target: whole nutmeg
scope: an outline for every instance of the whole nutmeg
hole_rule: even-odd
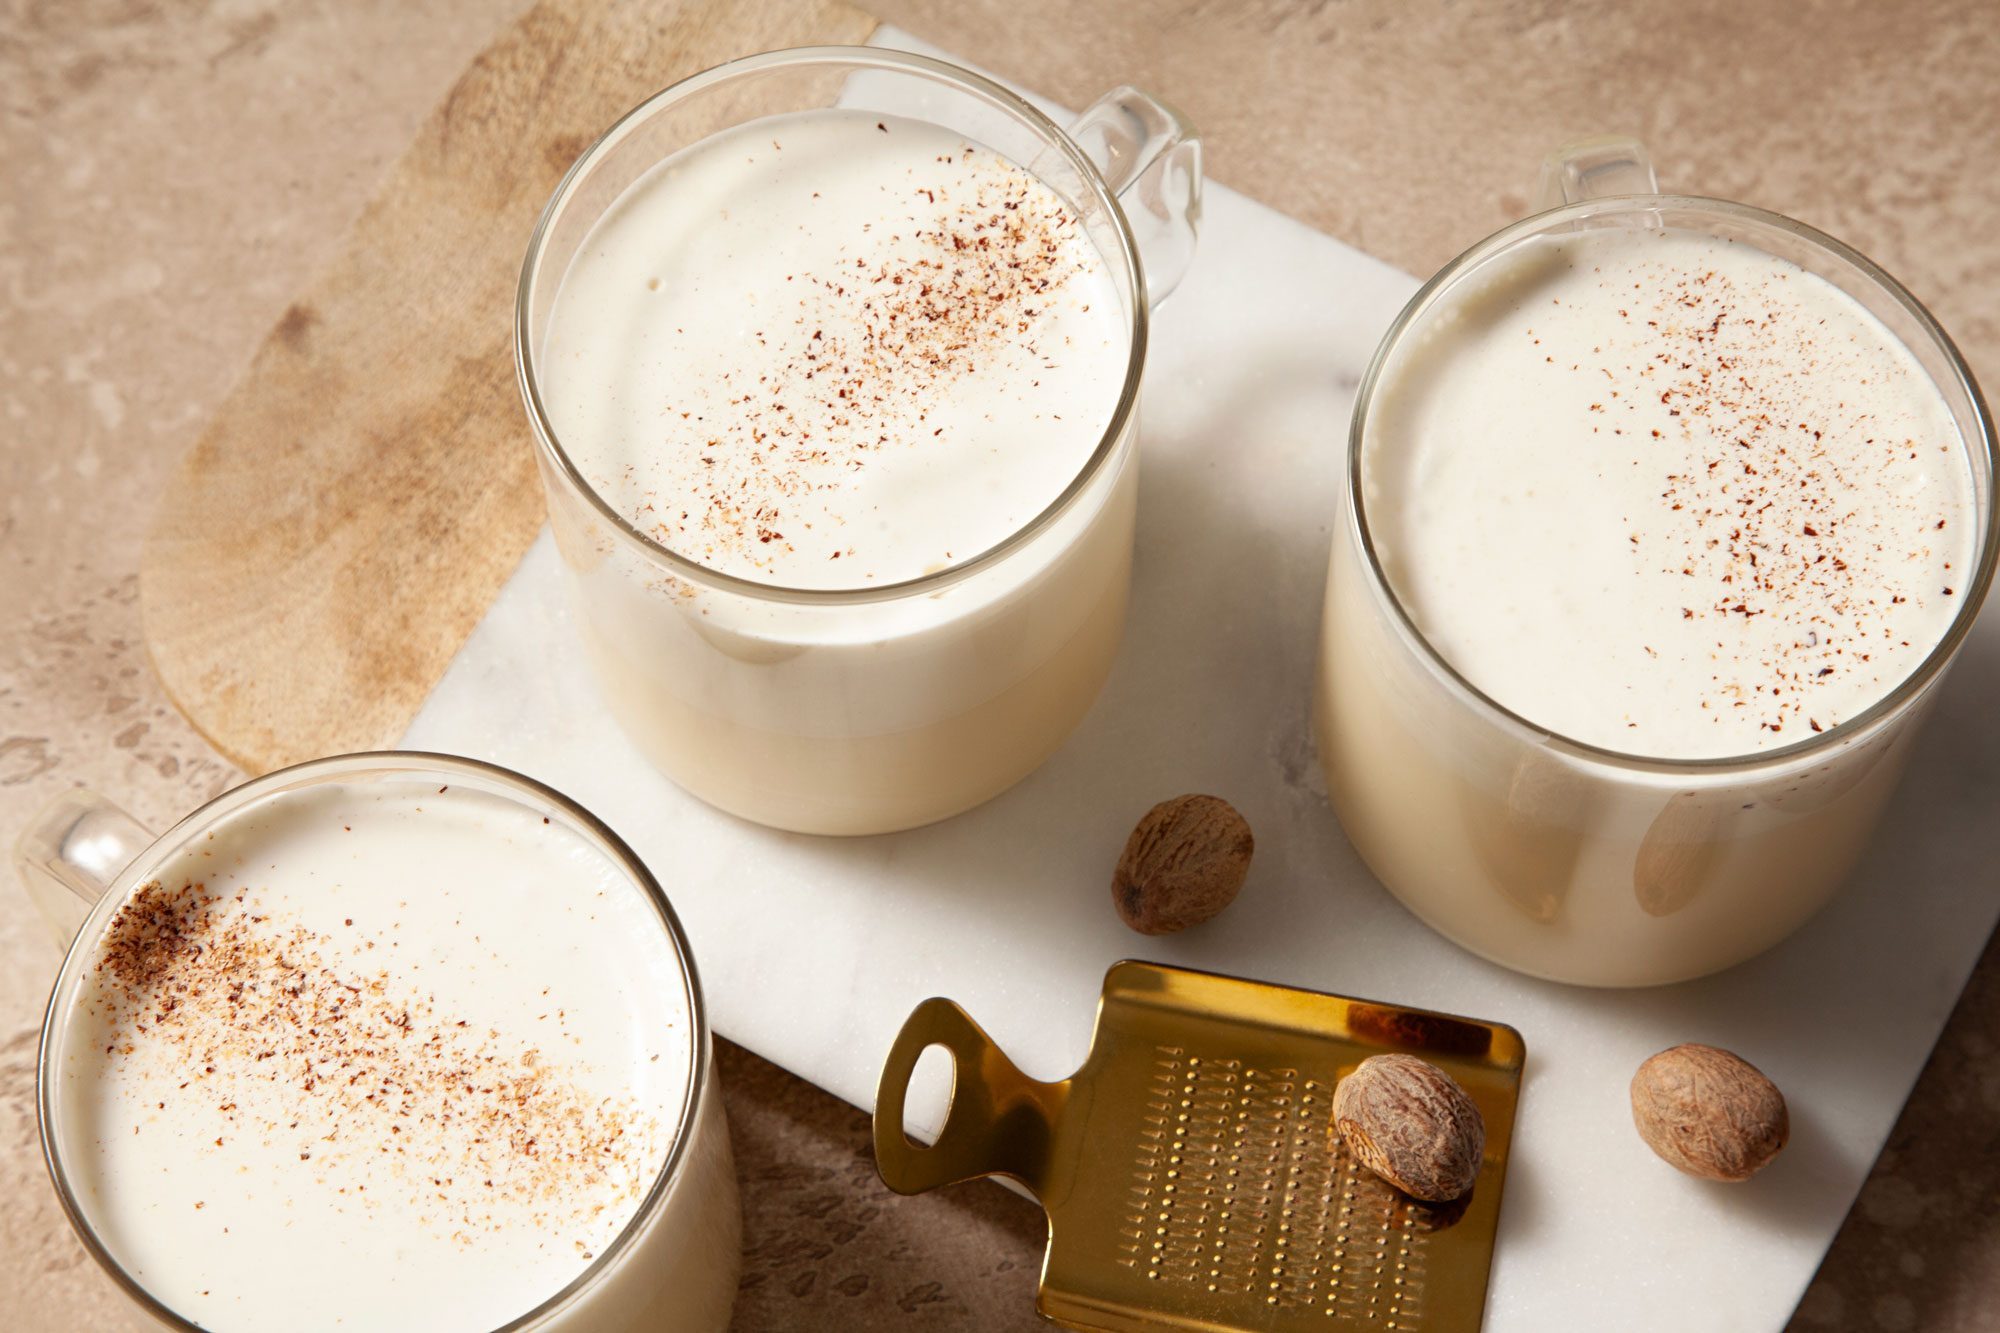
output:
[[[1178,931],[1211,919],[1233,901],[1244,883],[1255,844],[1247,821],[1226,801],[1210,795],[1182,795],[1154,806],[1136,825],[1113,872],[1112,895],[1117,913],[1131,929],[1153,936]]]
[[[1471,1188],[1479,1172],[1484,1146],[1484,1118],[1465,1092],[1443,1069],[1407,1054],[1385,1054],[1367,1058],[1337,1085],[1334,1100],[1334,1119],[1342,1139],[1365,1167],[1419,1201],[1442,1202],[1459,1198]]]
[[[1790,1133],[1787,1103],[1775,1085],[1756,1068],[1731,1052],[1700,1044],[1683,1044],[1653,1055],[1638,1068],[1630,1088],[1634,1120],[1640,1136],[1659,1157],[1685,1173],[1709,1180],[1743,1181],[1765,1165],[1786,1145]]]

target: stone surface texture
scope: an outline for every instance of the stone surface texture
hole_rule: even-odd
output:
[[[323,266],[438,97],[521,7],[519,0],[61,0],[0,0],[0,832],[9,843],[44,800],[76,782],[105,791],[157,826],[237,779],[173,710],[151,675],[140,636],[135,581],[140,542],[162,481],[298,288]],[[2000,181],[1987,160],[2000,135],[2000,24],[1981,1],[1655,6],[1520,0],[1475,7],[1372,0],[1153,0],[1073,11],[1058,0],[887,0],[882,16],[1075,105],[1121,79],[1168,91],[1205,127],[1213,175],[1418,273],[1525,208],[1533,160],[1558,137],[1602,130],[1637,131],[1655,144],[1665,183],[1792,211],[1867,249],[1930,301],[1989,383],[2000,383]],[[742,1329],[1027,1328],[1045,1228],[1031,1204],[988,1186],[898,1200],[874,1178],[865,1116],[739,1049],[719,1054],[746,1200]],[[1795,1323],[1797,1328],[1975,1333],[2000,1300],[2000,949],[1991,944]],[[142,1327],[71,1236],[43,1174],[32,1109],[35,1035],[58,950],[17,895],[0,921],[0,1326],[25,1332]]]

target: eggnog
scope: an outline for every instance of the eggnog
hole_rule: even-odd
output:
[[[718,806],[761,822],[809,832],[872,833],[926,823],[974,805],[1023,777],[1057,746],[1095,698],[1119,641],[1129,582],[1134,510],[1129,401],[1135,271],[1106,261],[1099,247],[1116,236],[1015,161],[942,125],[870,111],[831,109],[755,119],[681,149],[635,179],[597,219],[564,268],[531,371],[550,430],[578,480],[631,531],[700,568],[676,572],[560,484],[552,486],[551,520],[577,590],[583,630],[611,706],[635,741],[671,777]]]
[[[1380,564],[1404,607],[1438,652],[1475,686],[1535,725],[1607,750],[1685,760],[1726,756],[1795,743],[1858,715],[1897,686],[1936,645],[1955,615],[1974,543],[1973,486],[1965,445],[1942,396],[1905,346],[1853,298],[1795,266],[1746,245],[1681,230],[1602,229],[1542,239],[1431,318],[1379,385],[1362,460],[1363,503]]]
[[[167,1308],[204,1328],[488,1330],[528,1314],[584,1274],[633,1222],[682,1134],[690,1134],[696,1039],[686,969],[652,901],[579,833],[503,796],[416,778],[300,788],[255,803],[170,855],[114,910],[50,1040],[51,1139],[85,1224],[119,1268]],[[624,1266],[570,1304],[557,1327],[720,1326],[729,1306],[705,1279],[655,1305],[656,1286],[678,1262],[657,1226],[625,1243]],[[733,1237],[733,1211],[717,1206],[696,1227]],[[733,1286],[733,1238],[727,1253],[697,1256]],[[705,1154],[728,1161],[711,1128]]]
[[[1358,414],[1348,523],[1333,544],[1321,645],[1316,734],[1333,804],[1352,843],[1384,883],[1426,921],[1472,949],[1522,970],[1569,981],[1620,986],[1675,981],[1732,964],[1778,942],[1821,905],[1858,858],[1900,773],[1929,691],[1877,708],[1915,675],[1935,682],[1937,650],[1977,606],[1987,501],[1964,426],[1979,419],[1941,349],[1876,276],[1770,218],[1699,201],[1638,199],[1478,248],[1423,297],[1385,349]],[[1812,273],[1756,241],[1824,265]]]
[[[868,112],[831,110],[762,120],[729,131],[671,158],[629,189],[597,225],[564,276],[541,363],[544,398],[558,436],[583,475],[639,532],[715,571],[794,588],[852,588],[910,580],[986,552],[1040,514],[1077,475],[1104,435],[1124,377],[1128,341],[1120,296],[1073,210],[1037,178],[992,151],[934,124]]]

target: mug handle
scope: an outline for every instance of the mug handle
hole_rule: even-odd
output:
[[[65,792],[47,804],[22,832],[15,844],[15,866],[30,898],[60,946],[67,949],[91,911],[122,872],[155,840],[155,836],[125,812],[94,792],[79,788]]]
[[[1096,101],[1069,127],[1069,135],[1093,163],[1123,207],[1139,248],[1148,304],[1156,307],[1181,282],[1194,255],[1200,222],[1202,173],[1200,139],[1192,124],[1174,107],[1136,88],[1121,85]]]
[[[1660,193],[1648,152],[1638,139],[1628,136],[1598,136],[1573,141],[1551,152],[1543,161],[1537,192],[1536,212],[1602,197]]]

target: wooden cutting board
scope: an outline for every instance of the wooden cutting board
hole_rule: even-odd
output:
[[[515,564],[541,522],[541,500],[508,352],[513,288],[532,222],[568,162],[623,109],[672,80],[733,56],[794,44],[865,41],[877,18],[831,0],[542,0],[479,57],[439,106],[333,264],[285,313],[164,494],[140,574],[147,640],[168,692],[218,749],[253,772],[320,754],[394,743]],[[1384,0],[1248,0],[1240,5],[1148,0],[1084,7],[1061,0],[869,0],[879,15],[1073,106],[1128,80],[1172,98],[1203,128],[1211,174],[1371,253],[1421,273],[1524,209],[1539,154],[1582,132],[1633,131],[1650,140],[1667,187],[1745,199],[1815,222],[1867,250],[1927,299],[1990,382],[2000,350],[2000,255],[1985,222],[2000,210],[2000,180],[1981,156],[2000,133],[2000,52],[1976,7],[1945,0],[1819,0],[1793,7],[1690,0],[1666,10],[1603,0],[1501,0],[1478,6]]]
[[[140,570],[145,630],[154,663],[173,699],[220,752],[255,773],[321,754],[392,745],[512,570],[543,520],[542,498],[513,374],[510,341],[515,283],[531,227],[562,173],[605,126],[648,93],[736,55],[787,45],[864,42],[878,20],[834,0],[663,5],[656,0],[544,0],[484,51],[445,97],[351,233],[337,261],[289,306],[162,496]]]

